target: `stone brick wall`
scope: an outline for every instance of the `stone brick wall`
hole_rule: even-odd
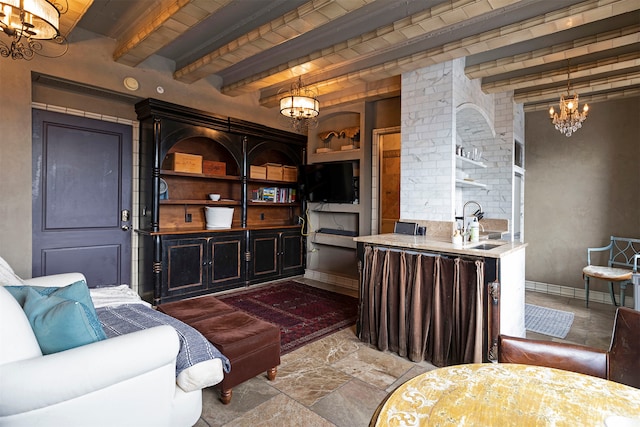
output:
[[[446,62],[410,72],[402,75],[401,124],[401,180],[400,217],[405,218],[442,220],[451,220],[453,207],[451,196],[454,191],[454,166],[453,151],[455,144],[453,92],[453,71],[451,62]]]
[[[462,214],[462,205],[469,200],[475,200],[482,204],[487,217],[508,219],[512,224],[513,218],[513,142],[516,135],[524,142],[524,116],[522,107],[513,103],[513,93],[486,94],[481,91],[480,80],[469,80],[464,74],[464,59],[459,59],[403,74],[402,79],[401,124],[402,129],[401,192],[401,217],[408,218],[450,221],[454,216]],[[457,143],[471,149],[475,147],[483,151],[482,161],[487,167],[464,170],[474,181],[486,184],[485,188],[455,186],[456,164],[455,147]]]

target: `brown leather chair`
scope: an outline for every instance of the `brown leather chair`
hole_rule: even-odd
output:
[[[498,359],[499,363],[516,363],[556,368],[580,373],[607,379],[634,387],[640,388],[640,312],[624,307],[619,307],[616,312],[611,345],[608,351],[590,347],[566,343],[518,338],[500,335],[499,340]]]

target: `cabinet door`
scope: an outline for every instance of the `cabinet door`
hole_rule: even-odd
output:
[[[207,268],[208,264],[207,243],[207,239],[199,238],[194,238],[190,239],[162,239],[162,283],[161,298],[181,296],[190,294],[207,289]]]
[[[304,254],[303,250],[304,246],[303,237],[298,230],[295,232],[283,232],[280,239],[281,247],[281,263],[282,261],[281,272],[284,275],[292,275],[304,273]]]
[[[277,277],[279,273],[278,258],[278,248],[279,232],[259,232],[251,232],[249,241],[251,254],[250,271],[250,280],[258,279],[265,280],[273,277]]]
[[[223,234],[216,234],[210,241],[210,248],[209,246],[211,267],[209,285],[210,290],[219,290],[228,289],[239,283],[244,282],[245,277],[243,260],[245,249],[244,231],[235,233]]]

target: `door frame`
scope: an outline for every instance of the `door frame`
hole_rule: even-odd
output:
[[[371,186],[371,205],[377,208],[372,209],[371,226],[371,235],[379,234],[380,226],[380,219],[381,209],[380,211],[381,196],[380,192],[382,191],[380,184],[382,168],[382,161],[383,141],[384,135],[395,134],[401,134],[401,126],[374,129],[372,135],[372,155],[371,182],[377,184]]]

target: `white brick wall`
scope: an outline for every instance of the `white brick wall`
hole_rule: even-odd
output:
[[[481,88],[481,79],[469,80],[464,73],[465,59],[460,58],[453,61],[454,85],[454,105],[458,108],[462,105],[468,103],[475,105],[486,117],[488,123],[491,124],[495,121],[495,109],[494,96],[485,94]]]
[[[454,119],[452,62],[446,62],[403,74],[402,79],[401,124],[401,178],[400,217],[404,218],[450,220],[452,216],[452,205],[451,196],[454,186],[454,166],[452,152],[455,142],[453,128]]]
[[[524,114],[521,106],[513,104],[513,93],[486,94],[481,91],[480,80],[469,80],[464,73],[464,58],[424,68],[402,75],[401,125],[402,129],[401,188],[401,217],[408,218],[448,221],[461,214],[463,204],[469,200],[475,200],[482,204],[487,217],[508,219],[512,223],[513,140],[515,131],[524,140]],[[470,178],[486,184],[486,188],[455,187],[456,166],[455,153],[456,143],[469,148],[476,147],[483,151],[482,160],[488,168],[475,168],[466,170]]]

